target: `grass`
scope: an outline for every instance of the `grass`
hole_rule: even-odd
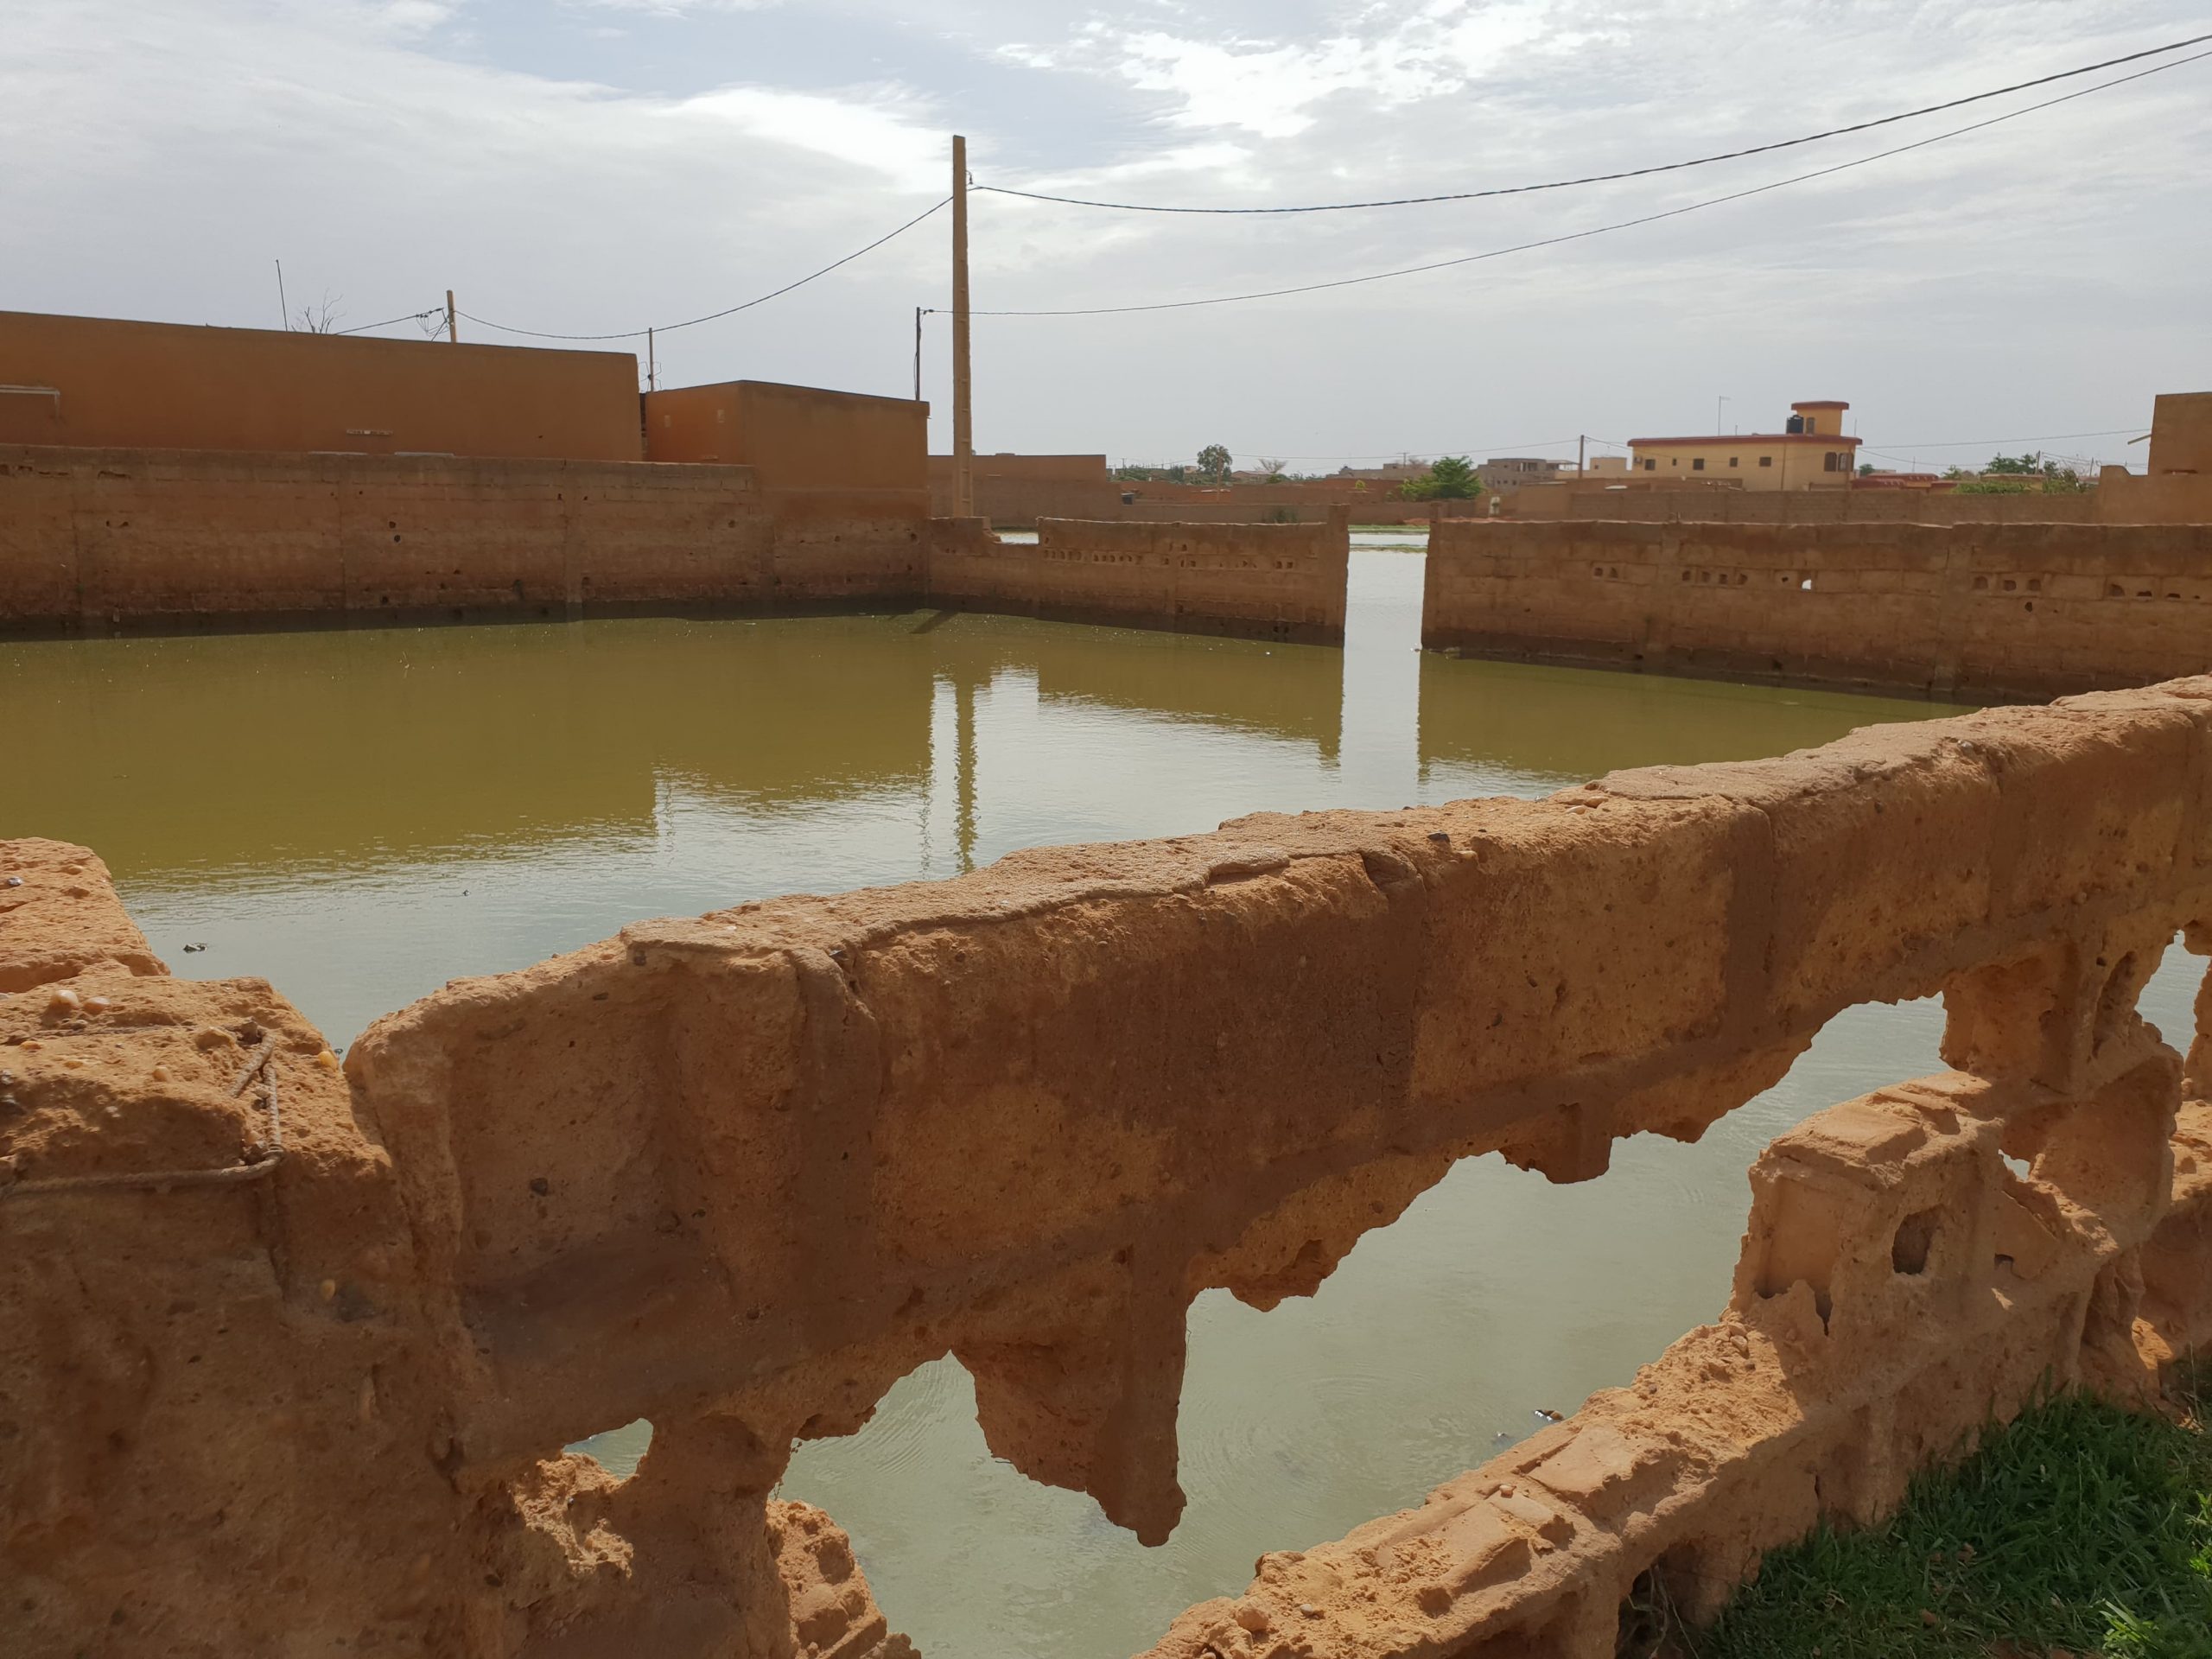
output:
[[[2082,1395],[2052,1397],[1986,1437],[1970,1460],[1916,1479],[1901,1511],[1884,1526],[1854,1533],[1825,1528],[1799,1544],[1767,1556],[1757,1583],[1741,1591],[1717,1624],[1703,1633],[1677,1630],[1663,1650],[1685,1659],[2045,1659],[2053,1653],[2124,1659],[2212,1659],[2212,1444],[2194,1388],[2183,1395],[2186,1421],[2131,1413]]]

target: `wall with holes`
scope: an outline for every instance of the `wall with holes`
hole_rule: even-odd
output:
[[[1752,1170],[1752,1217],[1726,1312],[1567,1421],[1337,1543],[1286,1537],[1245,1593],[1178,1619],[1159,1659],[1610,1657],[1640,1585],[1707,1611],[1771,1548],[1827,1517],[1878,1516],[1917,1470],[2054,1379],[2129,1394],[2212,1331],[2212,1047],[2202,1028],[2182,1056],[2134,1008],[2175,935],[2212,946],[2212,678],[1877,728],[1780,760],[1626,772],[1543,798],[1239,818],[1205,836],[1022,851],[963,878],[658,919],[518,972],[458,982],[373,1024],[340,1063],[266,980],[176,980],[147,951],[92,852],[45,841],[0,842],[0,1408],[16,1430],[0,1471],[0,1650],[166,1654],[183,1628],[220,1653],[277,1652],[307,1630],[469,1659],[550,1651],[910,1656],[826,1520],[772,1499],[796,1439],[849,1434],[914,1366],[950,1352],[970,1372],[986,1443],[1025,1476],[1095,1496],[1108,1519],[1159,1542],[1181,1514],[1177,1423],[1190,1301],[1219,1287],[1262,1309],[1316,1289],[1351,1249],[1465,1158],[1493,1152],[1561,1183],[1603,1178],[1615,1140],[1643,1132],[1691,1140],[1773,1085],[1845,1008],[1941,995],[1945,1071],[1841,1104],[1780,1137]],[[622,1483],[564,1446],[644,1417],[655,1434]]]
[[[2202,525],[1758,524],[1478,522],[1440,524],[1431,535],[1422,642],[1432,648],[1688,673],[1876,687],[1972,699],[2025,697],[2147,682],[2196,671],[2212,663],[2212,527]]]
[[[1035,544],[1002,543],[980,532],[961,533],[943,521],[931,556],[930,592],[934,601],[1008,613],[1330,643],[1343,639],[1349,548],[1348,513],[1336,507],[1320,524],[1157,524],[1044,519]]]

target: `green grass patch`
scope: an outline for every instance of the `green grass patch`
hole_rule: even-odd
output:
[[[1702,1659],[2043,1659],[2055,1652],[2122,1659],[2212,1659],[2212,1440],[2194,1408],[2187,1424],[2126,1410],[2072,1393],[2050,1399],[1989,1434],[1967,1462],[1916,1478],[1901,1511],[1883,1527],[1855,1532],[1824,1527],[1807,1541],[1766,1556],[1758,1581],[1740,1592],[1718,1624],[1706,1632],[1674,1631],[1660,1651]]]

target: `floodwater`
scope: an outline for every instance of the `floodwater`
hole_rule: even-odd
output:
[[[1541,794],[1620,766],[1756,757],[1826,741],[1856,726],[1953,712],[1917,702],[1460,660],[1418,653],[1421,531],[1357,531],[1344,651],[950,614],[496,626],[0,644],[1,832],[67,837],[99,850],[156,949],[185,976],[265,975],[342,1046],[372,1019],[459,976],[511,969],[608,935],[626,921],[779,894],[948,875],[1027,845],[1201,831],[1242,812]],[[1938,1009],[1923,1003],[1853,1010],[1833,1023],[1783,1084],[1688,1147],[1643,1137],[1618,1145],[1605,1178],[1564,1188],[1488,1158],[1463,1163],[1393,1225],[1364,1239],[1317,1295],[1262,1315],[1213,1292],[1193,1306],[1180,1437],[1188,1510],[1168,1544],[1149,1551],[1105,1522],[1089,1498],[1032,1484],[986,1452],[965,1373],[943,1360],[903,1379],[861,1434],[801,1447],[785,1485],[849,1528],[886,1613],[937,1659],[1116,1659],[1147,1644],[1185,1604],[1243,1588],[1259,1553],[1313,1544],[1420,1496],[1633,1369],[1724,1303],[1748,1196],[1744,1170],[1767,1140],[1813,1109],[1937,1066]],[[2185,1042],[2193,964],[2176,950],[2145,998],[2145,1016]],[[648,1431],[632,1425],[589,1444],[618,1471],[633,1464]]]

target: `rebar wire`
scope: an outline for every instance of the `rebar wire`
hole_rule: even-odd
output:
[[[144,1189],[163,1192],[174,1189],[245,1184],[267,1179],[285,1156],[272,1040],[264,1036],[259,1053],[247,1063],[228,1092],[234,1098],[258,1075],[264,1084],[264,1103],[269,1116],[270,1133],[265,1157],[223,1167],[105,1173],[77,1176],[39,1178],[0,1184],[0,1203],[11,1198],[66,1195],[79,1192]]]

